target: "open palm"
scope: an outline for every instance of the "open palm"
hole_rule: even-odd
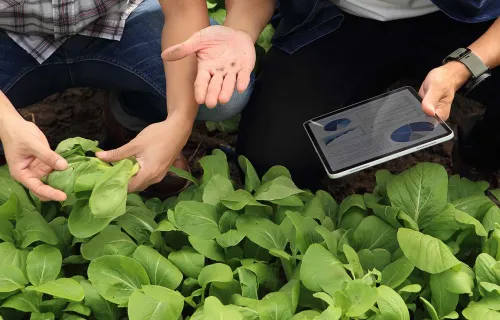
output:
[[[255,65],[256,55],[253,40],[248,34],[228,27],[220,26],[211,26],[196,33],[183,43],[170,47],[162,53],[162,58],[168,61],[174,61],[182,59],[196,52],[198,63],[198,72],[195,84],[195,98],[198,104],[206,104],[208,108],[213,108],[219,103],[224,104],[229,101],[236,87],[240,93],[245,91],[249,85],[251,73]]]

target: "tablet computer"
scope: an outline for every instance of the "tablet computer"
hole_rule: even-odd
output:
[[[350,174],[425,148],[453,139],[454,134],[451,128],[443,121],[437,117],[429,117],[422,111],[421,99],[415,90],[410,87],[404,87],[312,119],[304,123],[304,127],[330,178],[339,178]]]

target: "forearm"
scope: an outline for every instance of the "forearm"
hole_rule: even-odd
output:
[[[269,22],[274,12],[276,5],[276,0],[226,0],[227,16],[223,26],[225,26],[245,32],[251,36],[254,42],[256,42],[260,34],[264,28]]]
[[[195,100],[194,91],[194,84],[197,72],[197,62],[196,55],[192,55],[178,61],[169,62],[165,61],[164,66],[166,75],[167,111],[169,116],[173,116],[180,117],[192,122],[195,118],[198,111],[198,105]],[[160,0],[165,17],[165,23],[162,36],[162,50],[185,41],[196,32],[209,26],[208,13],[205,0]]]
[[[478,39],[468,47],[476,55],[491,69],[500,66],[500,17],[493,24],[486,33],[485,33]],[[472,75],[468,69],[461,62],[451,62],[446,66],[452,69],[455,75],[453,82],[457,90],[467,82],[467,81]]]
[[[4,92],[0,91],[0,138],[1,140],[3,128],[4,129],[5,128],[4,121],[8,121],[9,118],[16,117],[20,117],[19,113],[17,111],[8,99],[3,93]]]

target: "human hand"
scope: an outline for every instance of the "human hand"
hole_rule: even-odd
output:
[[[129,184],[129,192],[143,191],[152,184],[159,183],[165,177],[168,172],[170,167],[179,155],[188,139],[191,132],[192,122],[174,116],[170,116],[164,121],[159,123],[155,123],[147,127],[142,131],[132,140],[127,144],[117,149],[95,153],[97,157],[106,162],[113,162],[122,160],[131,157],[135,157],[140,166],[140,170],[131,180]]]
[[[49,174],[54,170],[65,170],[68,166],[67,161],[51,149],[45,136],[39,128],[33,123],[27,121],[17,115],[3,118],[0,125],[1,129],[0,135],[3,145],[10,173],[14,179],[21,183],[30,190],[43,201],[63,201],[67,198],[66,194],[43,183],[41,179]]]
[[[433,116],[437,114],[442,120],[447,120],[450,115],[452,103],[456,92],[463,86],[470,76],[469,70],[460,62],[450,62],[442,66],[434,69],[427,75],[427,76],[420,88],[419,94],[423,100],[422,103],[422,110],[429,116]]]
[[[252,39],[247,33],[223,26],[211,26],[196,33],[183,43],[170,47],[162,53],[162,58],[167,61],[174,61],[182,59],[196,52],[198,63],[198,72],[195,84],[195,99],[198,104],[206,104],[207,107],[214,108],[218,102],[225,105],[230,99],[236,86],[237,90],[241,93],[245,91],[249,85],[251,73],[255,67],[256,57],[254,44]]]

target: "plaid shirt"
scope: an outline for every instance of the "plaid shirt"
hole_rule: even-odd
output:
[[[15,42],[35,58],[41,64],[52,55],[67,38],[76,34],[113,40],[120,40],[124,29],[126,19],[143,0],[0,0],[0,30],[4,30]]]

